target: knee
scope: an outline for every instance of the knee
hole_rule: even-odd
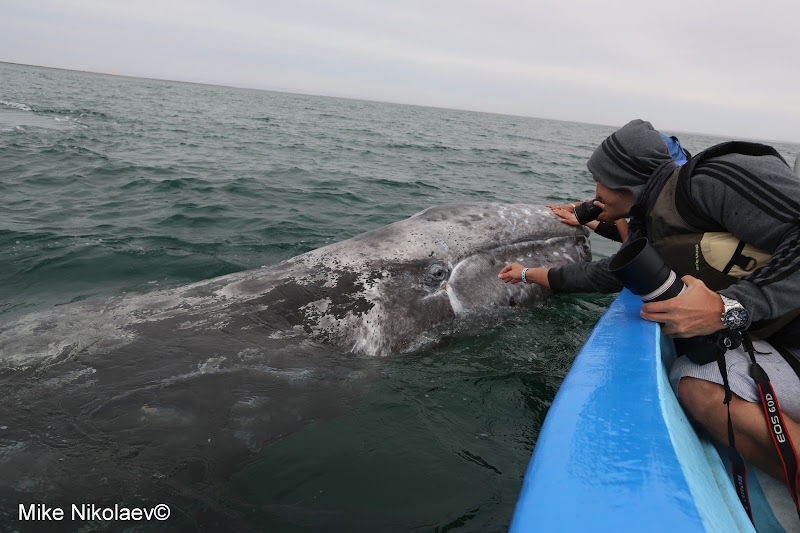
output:
[[[701,423],[708,424],[714,420],[726,409],[723,403],[724,397],[724,389],[721,385],[701,379],[689,377],[684,377],[680,379],[678,387],[678,397],[685,410],[694,418]]]

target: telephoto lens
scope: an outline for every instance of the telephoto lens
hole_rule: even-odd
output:
[[[658,252],[649,242],[647,238],[639,238],[628,243],[612,258],[607,269],[618,278],[626,288],[640,297],[643,302],[660,301],[675,297],[685,290],[685,284],[669,266]]]
[[[662,257],[646,238],[639,238],[625,245],[612,259],[607,269],[617,276],[626,288],[640,297],[643,302],[650,302],[667,300],[680,294],[685,290],[686,286],[673,270],[667,265]],[[715,336],[700,336],[702,337],[680,338],[673,339],[678,355],[687,355],[694,363],[702,365],[716,360],[719,352]]]
[[[594,199],[589,201],[588,201],[574,207],[574,213],[578,221],[582,226],[596,219],[603,210],[592,203],[598,199]]]

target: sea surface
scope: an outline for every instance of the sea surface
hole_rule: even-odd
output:
[[[546,204],[593,198],[594,184],[584,164],[593,150],[615,127],[492,114],[113,76],[0,63],[0,322],[67,303],[174,286],[272,264],[410,216],[430,206],[454,202],[489,201]],[[500,327],[453,339],[425,351],[380,358],[374,380],[342,416],[311,422],[301,431],[274,442],[232,477],[207,486],[196,505],[178,505],[158,530],[343,531],[498,532],[507,530],[526,467],[549,406],[579,349],[614,295],[561,295],[535,308],[522,310]],[[726,139],[694,134],[676,133],[692,154]],[[155,527],[101,521],[79,524],[86,531]],[[592,235],[594,258],[609,257],[617,246]],[[16,528],[17,508],[0,508],[0,530]],[[23,407],[31,413],[50,409],[59,399],[43,397]],[[800,145],[772,143],[792,165]],[[2,435],[8,424],[0,419],[0,456],[16,443]]]

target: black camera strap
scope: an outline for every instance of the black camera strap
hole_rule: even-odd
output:
[[[718,339],[718,350],[717,363],[722,378],[725,395],[723,402],[727,407],[728,447],[728,456],[731,463],[732,475],[736,493],[751,522],[754,523],[747,485],[747,468],[745,460],[736,448],[730,406],[730,402],[732,398],[732,391],[729,384],[725,354],[728,350],[740,346],[740,342],[735,337],[725,334]]]
[[[737,494],[752,523],[753,519],[747,486],[747,471],[746,464],[740,453],[736,450],[730,408],[732,393],[729,384],[725,359],[725,351],[743,345],[751,360],[751,374],[758,387],[761,399],[761,404],[771,433],[772,439],[781,460],[788,488],[800,518],[800,499],[798,495],[798,457],[785,424],[778,400],[767,374],[756,361],[755,353],[764,354],[756,351],[747,332],[728,332],[721,335],[719,345],[720,350],[717,360],[725,391],[724,403],[726,404],[728,413],[728,433],[729,445],[728,452],[731,463],[734,482]]]

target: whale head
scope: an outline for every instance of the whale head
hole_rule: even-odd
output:
[[[565,225],[548,208],[524,204],[466,203],[432,207],[409,218],[297,257],[290,261],[290,279],[298,294],[312,292],[319,296],[298,306],[301,311],[294,323],[316,339],[367,355],[383,355],[417,349],[448,335],[472,328],[481,321],[508,309],[532,305],[548,297],[551,292],[536,285],[504,284],[496,275],[507,264],[517,261],[531,267],[552,267],[592,259],[586,229]]]

